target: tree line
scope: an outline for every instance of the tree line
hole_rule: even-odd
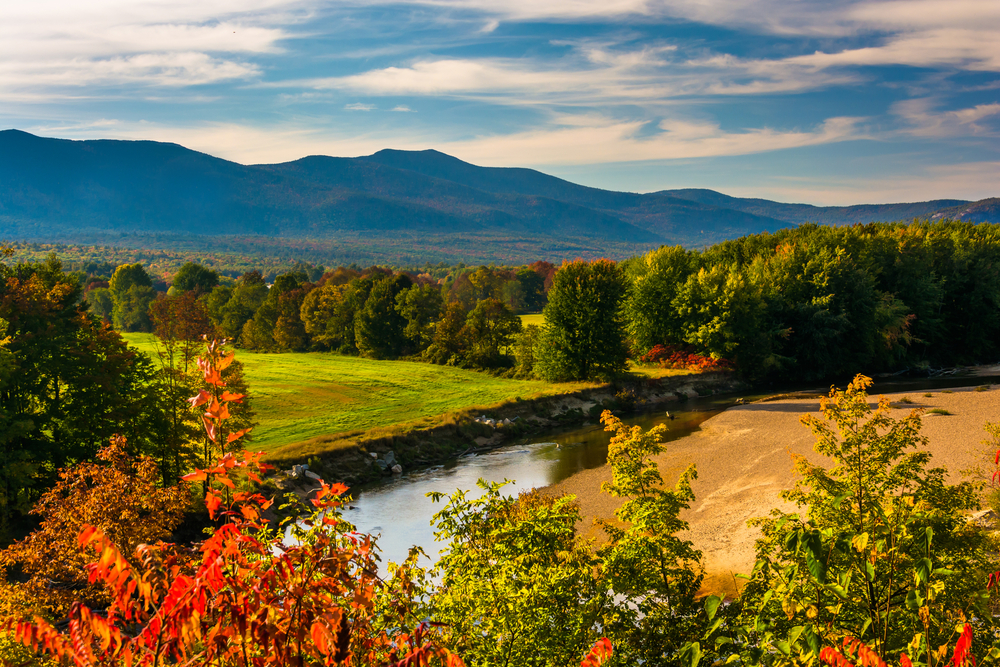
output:
[[[627,371],[628,360],[694,368],[733,368],[751,382],[808,381],[914,368],[993,362],[1000,353],[1000,241],[997,225],[945,221],[835,227],[812,225],[740,238],[699,250],[667,246],[616,264],[608,260],[564,262],[559,268],[543,261],[520,267],[459,267],[423,273],[352,267],[309,276],[304,269],[281,274],[270,285],[254,270],[235,280],[223,280],[214,272],[189,262],[175,275],[169,296],[195,290],[199,305],[217,332],[246,349],[261,351],[325,350],[380,359],[409,358],[553,380],[611,379]],[[94,311],[123,331],[152,329],[148,306],[158,298],[141,264],[117,266],[106,287],[89,277],[87,296]],[[545,325],[523,328],[517,315],[544,309]]]

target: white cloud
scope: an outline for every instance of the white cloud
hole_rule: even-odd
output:
[[[856,178],[826,174],[821,177],[784,177],[770,175],[751,184],[725,188],[726,194],[745,197],[759,197],[788,202],[806,202],[816,205],[850,205],[862,203],[876,204],[926,201],[938,199],[964,199],[972,201],[1000,195],[1000,161],[981,161],[955,164],[940,164],[889,174],[881,178],[873,177]]]
[[[829,119],[811,131],[779,131],[766,128],[753,128],[740,132],[727,132],[712,123],[684,120],[664,120],[659,125],[659,132],[649,136],[638,134],[643,124],[638,122],[623,122],[589,117],[563,120],[557,126],[511,134],[480,137],[472,140],[448,142],[442,149],[470,162],[500,166],[523,166],[601,164],[750,154],[865,138],[857,126],[861,119],[843,117]]]
[[[312,154],[343,156],[367,155],[384,148],[415,150],[434,148],[476,164],[492,166],[530,166],[600,164],[750,154],[864,138],[855,118],[832,118],[810,130],[779,131],[767,128],[750,128],[740,132],[728,132],[711,123],[680,119],[662,121],[653,135],[638,135],[643,123],[616,121],[595,115],[558,116],[545,127],[515,133],[490,135],[456,141],[441,133],[408,133],[404,136],[383,131],[345,135],[309,127],[288,127],[267,129],[231,123],[217,123],[185,128],[155,124],[120,124],[110,127],[77,126],[77,131],[63,131],[64,136],[172,141],[200,151],[246,164],[288,161]]]
[[[586,46],[579,48],[571,56],[559,61],[538,61],[496,58],[419,60],[406,66],[394,66],[346,76],[272,83],[269,87],[304,87],[320,90],[339,90],[367,95],[392,96],[472,97],[500,104],[573,104],[590,106],[604,104],[653,104],[670,103],[672,99],[704,95],[745,95],[784,92],[797,92],[858,81],[859,77],[850,73],[824,72],[820,67],[783,61],[741,60],[727,55],[688,61],[681,60],[673,47],[645,48],[627,52]]]
[[[376,109],[375,105],[363,103],[349,103],[344,106],[344,110],[361,111],[370,111]]]
[[[945,111],[935,111],[936,100],[926,98],[903,101],[894,105],[891,111],[905,122],[904,133],[921,137],[946,137],[976,135],[987,136],[997,136],[997,133],[979,122],[983,120],[1000,116],[1000,103],[983,104],[968,108]]]
[[[398,112],[407,112],[411,113],[415,111],[406,105],[396,105],[391,111]]]
[[[253,54],[281,52],[280,41],[290,36],[281,25],[292,20],[287,13],[296,4],[287,0],[179,0],[168,2],[153,0],[90,0],[83,2],[60,0],[35,0],[31,2],[5,3],[0,28],[0,92],[29,96],[38,91],[50,91],[56,96],[67,92],[51,89],[109,83],[176,86],[205,84],[224,80],[256,78],[261,73],[258,66],[245,60]]]
[[[0,63],[0,91],[11,93],[36,90],[41,88],[71,90],[97,85],[116,83],[129,83],[142,85],[181,86],[208,84],[226,80],[250,78],[260,73],[256,65],[211,57],[206,53],[188,52],[170,53],[148,53],[99,59],[77,59],[62,61],[46,61],[24,64]]]

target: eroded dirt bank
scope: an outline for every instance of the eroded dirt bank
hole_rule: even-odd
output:
[[[692,485],[697,498],[685,515],[691,526],[687,536],[705,554],[706,589],[719,592],[731,592],[734,584],[733,573],[750,572],[755,561],[753,547],[758,533],[746,525],[750,518],[767,515],[772,508],[794,509],[778,497],[781,490],[792,487],[796,480],[792,457],[803,456],[816,463],[825,459],[813,451],[814,435],[798,420],[807,413],[819,414],[819,396],[735,406],[703,423],[699,432],[669,443],[668,450],[656,459],[665,480],[672,485],[687,465],[696,464],[699,478]],[[1000,421],[1000,387],[994,385],[987,391],[965,388],[931,392],[926,398],[923,391],[886,394],[894,402],[893,416],[903,416],[914,408],[942,408],[953,415],[924,414],[922,432],[927,438],[933,466],[946,468],[952,481],[962,480],[964,471],[977,466],[992,467],[992,452],[982,443],[987,437],[983,427],[986,421]],[[599,490],[602,482],[610,479],[610,469],[605,466],[584,471],[548,488],[551,493],[575,493],[585,517],[579,529],[600,539],[601,532],[593,526],[593,518],[611,518],[619,503]],[[905,396],[914,402],[910,405],[898,402]]]

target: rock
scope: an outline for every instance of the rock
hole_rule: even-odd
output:
[[[504,425],[509,425],[512,423],[510,419],[509,418],[505,418],[502,423]]]
[[[388,466],[393,466],[396,462],[395,456],[393,451],[390,451],[385,454],[384,459]]]
[[[995,525],[997,521],[997,514],[991,509],[987,509],[972,514],[969,518],[969,521],[980,527],[987,527]]]
[[[316,473],[308,470],[306,470],[304,474],[307,477],[317,481],[322,481],[321,477]]]
[[[369,454],[373,459],[377,459],[378,457],[378,453],[376,452],[370,452]]]
[[[384,459],[377,459],[376,463],[380,469],[384,471],[388,469],[389,467],[387,463]]]
[[[401,465],[397,464],[393,465],[391,469],[392,473],[396,474],[400,474],[402,473],[402,469]]]

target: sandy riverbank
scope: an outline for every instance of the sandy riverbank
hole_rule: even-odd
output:
[[[734,407],[706,421],[699,432],[670,443],[667,450],[656,459],[665,480],[671,484],[688,464],[696,464],[699,478],[692,485],[697,498],[685,516],[692,526],[687,536],[705,554],[706,586],[717,591],[732,591],[734,573],[751,571],[754,561],[753,544],[757,534],[746,525],[748,519],[765,515],[773,508],[792,509],[779,498],[779,492],[795,483],[792,455],[802,455],[818,463],[823,457],[813,452],[814,435],[798,420],[807,413],[819,414],[819,397],[772,401]],[[950,393],[932,390],[927,398],[922,391],[888,394],[895,407],[894,416],[905,416],[912,408],[941,408],[951,412],[950,416],[924,414],[922,433],[928,438],[933,467],[946,467],[952,480],[961,480],[963,471],[977,465],[992,465],[982,441],[987,437],[982,427],[986,421],[1000,421],[1000,387],[993,385],[989,391],[976,391],[972,388],[953,389]],[[592,526],[594,517],[611,518],[618,503],[599,489],[602,482],[611,478],[608,466],[581,472],[549,488],[551,492],[576,494],[585,518],[579,529],[600,538],[600,532]],[[914,402],[909,405],[897,402],[905,396]]]

